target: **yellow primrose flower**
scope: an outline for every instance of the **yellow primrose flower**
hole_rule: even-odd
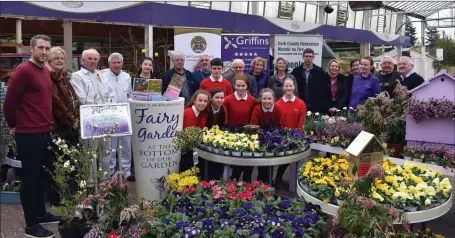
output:
[[[379,194],[375,191],[374,191],[372,195],[374,199],[376,199],[382,202],[383,200],[384,202],[384,198]]]
[[[431,205],[431,201],[428,197],[426,200],[425,198],[425,206],[427,206]]]

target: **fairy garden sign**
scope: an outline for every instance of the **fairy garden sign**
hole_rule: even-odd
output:
[[[166,185],[166,177],[170,174],[179,172],[180,151],[175,148],[173,140],[176,136],[178,131],[182,131],[183,125],[184,99],[180,97],[178,100],[168,101],[142,101],[130,99],[131,116],[133,132],[132,140],[133,156],[136,179],[137,197],[140,202],[143,198],[149,200],[154,207],[158,205],[160,201],[167,196]]]
[[[370,168],[377,164],[382,166],[385,149],[382,144],[377,137],[370,133],[362,131],[349,146],[346,150],[348,154],[349,166],[348,172],[350,177],[361,177],[365,176],[368,172]]]
[[[413,97],[409,106],[406,124],[406,140],[409,142],[420,142],[439,143],[451,145],[455,144],[455,84],[455,78],[446,72],[446,70],[441,70],[437,75],[426,81],[421,85],[411,91]]]

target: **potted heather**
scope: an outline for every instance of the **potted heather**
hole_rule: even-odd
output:
[[[371,198],[371,186],[376,179],[382,179],[384,174],[384,170],[380,165],[375,165],[370,170],[366,176],[357,180],[353,186],[356,188],[346,193],[346,196],[338,211],[337,216],[334,216],[333,223],[340,226],[345,229],[345,237],[394,237],[394,236],[410,234],[409,225],[403,218],[402,214],[397,213],[394,209],[378,203]],[[393,224],[396,220],[403,222],[403,226],[406,231],[402,232],[397,231]]]

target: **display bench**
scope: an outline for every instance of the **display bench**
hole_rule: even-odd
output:
[[[290,164],[291,174],[290,187],[295,186],[294,184],[297,179],[297,170],[298,162],[304,160],[310,156],[311,152],[309,148],[303,151],[289,155],[280,156],[274,157],[241,157],[229,156],[215,153],[204,150],[197,148],[196,150],[199,156],[205,159],[205,167],[204,176],[207,177],[208,173],[208,161],[219,163],[226,165],[245,166],[269,166],[269,184],[273,183],[272,182],[271,171],[273,166],[288,164]],[[228,170],[225,170],[223,176],[226,181],[229,177]]]
[[[412,212],[405,212],[406,218],[411,224],[416,223],[420,223],[436,219],[442,216],[447,213],[451,209],[453,200],[451,195],[445,202],[438,206],[430,209]],[[337,215],[338,210],[339,206],[332,204],[326,203],[312,196],[303,190],[298,182],[297,189],[297,194],[307,202],[319,205],[321,208],[322,212],[333,216]],[[397,225],[402,223],[396,222]]]
[[[337,147],[333,147],[329,145],[314,143],[313,142],[310,146],[311,150],[330,153],[335,154],[340,154],[346,151],[342,148]],[[430,164],[420,162],[412,161],[414,163],[418,165],[424,165],[432,169],[441,171],[441,174],[444,176],[451,177],[455,177],[455,169],[449,168],[445,168],[441,166]],[[403,165],[406,161],[406,160],[398,158],[388,156],[384,156],[384,157],[389,159],[393,162],[398,165]]]

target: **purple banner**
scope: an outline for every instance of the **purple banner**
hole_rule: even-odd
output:
[[[262,34],[222,34],[221,41],[222,46],[222,50],[221,55],[224,62],[225,67],[224,71],[227,71],[232,68],[232,61],[235,59],[242,59],[245,63],[245,73],[250,73],[252,69],[250,65],[251,61],[256,57],[261,57],[265,59],[267,63],[264,67],[264,70],[267,76],[269,74],[270,62],[269,64],[270,54],[270,36]]]

